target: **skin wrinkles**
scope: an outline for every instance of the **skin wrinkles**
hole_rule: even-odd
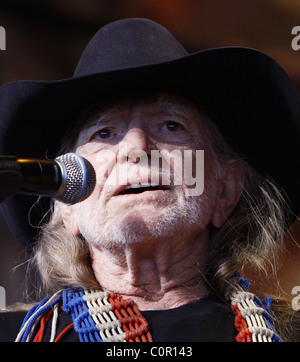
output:
[[[89,160],[95,168],[97,177],[97,185],[91,196],[84,201],[73,206],[60,204],[61,211],[66,228],[75,235],[81,233],[90,246],[93,270],[102,289],[132,298],[141,310],[171,308],[204,297],[208,292],[201,275],[204,270],[208,239],[208,225],[212,224],[219,225],[225,220],[226,214],[235,203],[226,196],[224,183],[216,175],[213,158],[198,109],[189,100],[172,94],[165,94],[157,99],[146,97],[133,100],[127,99],[119,101],[108,111],[90,118],[78,137],[76,152]],[[120,187],[109,183],[117,167],[128,167],[128,179],[131,184],[144,179],[150,169],[146,164],[142,168],[135,157],[125,157],[120,146],[126,144],[128,152],[141,152],[148,157],[153,149],[170,151],[192,149],[194,156],[197,149],[203,149],[205,156],[204,174],[205,178],[204,193],[198,196],[186,196],[187,185],[172,185],[166,189],[127,195],[114,194]],[[110,162],[102,162],[99,156],[103,150],[114,153]],[[234,178],[227,177],[227,183],[234,194]],[[175,159],[171,169],[176,176]]]
[[[120,142],[126,131],[126,119],[131,119],[130,108],[130,101],[123,101],[123,109],[121,104],[115,104],[107,110],[103,111],[104,113],[94,115],[88,120],[83,128],[83,132],[81,132],[75,148],[88,142],[93,142],[92,137],[93,133],[102,128],[108,128],[113,127],[119,117],[119,123],[123,123],[118,131],[119,131],[119,138],[115,142]],[[165,120],[172,120],[180,123],[184,126],[188,126],[192,113],[189,107],[180,105],[171,100],[167,98],[161,98],[153,104],[143,105],[144,109],[140,109],[141,117],[147,117],[148,119],[149,126],[147,131],[151,134],[151,129],[156,121],[161,119]],[[193,126],[189,138],[185,140],[187,149],[194,145],[198,145],[200,148],[203,147],[203,141],[201,137],[192,131],[197,131],[197,127]],[[110,141],[102,140],[98,144],[99,147],[104,147],[108,144],[112,144]],[[161,107],[159,112],[157,112],[157,106]],[[173,141],[176,145],[176,140],[174,137]],[[170,139],[168,137],[168,144],[170,143]],[[204,128],[200,131],[204,132]],[[138,128],[141,125],[137,125]]]

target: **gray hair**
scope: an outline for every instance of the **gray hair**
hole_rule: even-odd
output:
[[[262,278],[270,278],[277,274],[279,256],[283,253],[284,242],[283,237],[287,228],[286,222],[288,207],[283,194],[271,180],[259,174],[246,162],[230,148],[216,126],[208,117],[203,117],[204,124],[215,160],[217,170],[221,170],[223,165],[230,160],[234,160],[238,162],[245,175],[245,181],[242,194],[239,202],[225,223],[218,229],[210,226],[210,234],[208,258],[204,277],[209,287],[218,295],[223,298],[233,281],[232,277],[237,272],[244,276],[249,268]],[[36,268],[41,276],[42,288],[46,294],[52,293],[63,287],[72,286],[87,288],[100,288],[92,270],[88,243],[80,236],[71,235],[65,228],[57,205],[54,202],[50,221],[43,226],[35,247],[35,252],[30,264]],[[61,152],[68,152],[70,148],[70,143],[63,148]],[[71,135],[72,142],[77,138]]]
[[[286,229],[286,213],[287,205],[282,194],[272,181],[260,175],[253,169],[229,147],[213,122],[205,115],[204,123],[215,159],[217,171],[221,169],[224,163],[233,159],[239,163],[245,174],[245,181],[243,193],[238,204],[223,226],[218,229],[211,227],[208,258],[205,278],[210,286],[220,295],[224,294],[225,288],[234,272],[238,271],[242,274],[249,268],[270,277],[270,269],[272,274],[276,273],[278,256],[281,254],[283,245],[283,236]],[[41,274],[44,287],[49,291],[55,291],[58,287],[69,285],[86,286],[97,283],[90,265],[89,248],[85,240],[80,236],[71,235],[65,228],[57,206],[54,202],[50,220],[43,228],[36,245],[35,255],[33,259]]]

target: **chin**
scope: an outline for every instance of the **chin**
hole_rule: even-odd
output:
[[[184,216],[180,208],[173,207],[163,211],[158,211],[148,210],[148,212],[136,212],[123,215],[122,219],[118,218],[111,218],[107,221],[103,223],[101,229],[96,237],[89,238],[89,240],[94,246],[103,247],[115,247],[128,245],[148,243],[170,238],[174,239],[177,236],[184,237],[183,233],[187,235],[190,233],[194,233],[199,224],[195,222],[193,217]]]
[[[98,213],[91,211],[91,208],[77,207],[77,218],[79,225],[80,231],[88,243],[92,245],[105,248],[129,245],[140,243],[154,242],[164,239],[180,237],[181,239],[189,235],[194,235],[203,230],[208,225],[208,207],[207,203],[202,203],[196,198],[192,198],[183,203],[178,201],[168,205],[154,205],[150,203],[139,204],[133,205],[128,208],[122,208],[117,209],[113,207],[106,208],[105,212]]]
[[[122,218],[122,221],[111,218],[107,222],[103,223],[102,227],[98,229],[98,233],[93,235],[90,232],[82,234],[88,242],[95,246],[102,247],[113,247],[137,244],[149,242],[164,237],[168,237],[168,234],[172,235],[174,232],[170,226],[170,224],[160,218],[160,220],[149,216],[145,216],[141,215],[129,215]]]

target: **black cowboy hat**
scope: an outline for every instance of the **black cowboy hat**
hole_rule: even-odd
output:
[[[253,49],[234,47],[209,49],[190,54],[181,45],[167,30],[155,22],[144,19],[124,19],[107,25],[98,31],[87,46],[80,59],[73,78],[49,82],[43,81],[20,81],[9,83],[0,88],[0,154],[21,157],[55,158],[62,137],[81,111],[99,98],[118,92],[132,90],[162,90],[174,92],[191,99],[201,107],[217,125],[231,146],[259,171],[271,177],[288,195],[294,215],[298,215],[300,211],[299,159],[300,103],[296,90],[284,70],[270,57]],[[16,195],[1,203],[3,215],[19,241],[26,247],[35,239],[38,229],[29,223],[29,218],[36,226],[49,206],[49,199],[46,200],[45,207],[40,213],[31,209],[36,199],[30,196]]]

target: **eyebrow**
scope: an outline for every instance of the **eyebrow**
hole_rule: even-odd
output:
[[[167,95],[161,95],[153,105],[155,106],[159,106],[163,111],[165,111],[170,114],[174,114],[180,116],[185,116],[189,117],[190,116],[194,116],[194,114],[191,110],[189,106],[183,104],[178,100],[177,99]],[[201,118],[201,114],[199,110],[199,115]]]
[[[93,127],[98,126],[106,125],[107,123],[112,121],[112,117],[118,112],[124,109],[124,104],[129,100],[129,108],[132,104],[132,102],[137,102],[137,104],[143,101],[145,106],[150,109],[155,107],[161,111],[169,115],[174,115],[186,118],[188,118],[195,115],[190,109],[188,105],[183,104],[177,99],[171,95],[166,94],[162,94],[154,97],[148,97],[137,99],[125,98],[125,102],[116,100],[118,99],[112,101],[107,104],[96,103],[91,107],[82,115],[80,123],[80,130],[87,130]],[[201,112],[199,112],[200,119],[201,121]]]
[[[83,119],[82,126],[82,130],[85,130],[91,128],[95,126],[100,126],[105,124],[110,121],[111,121],[111,117],[117,112],[120,111],[120,105],[115,104],[117,105],[108,106],[96,111],[97,112],[91,112],[91,116],[84,120]]]

